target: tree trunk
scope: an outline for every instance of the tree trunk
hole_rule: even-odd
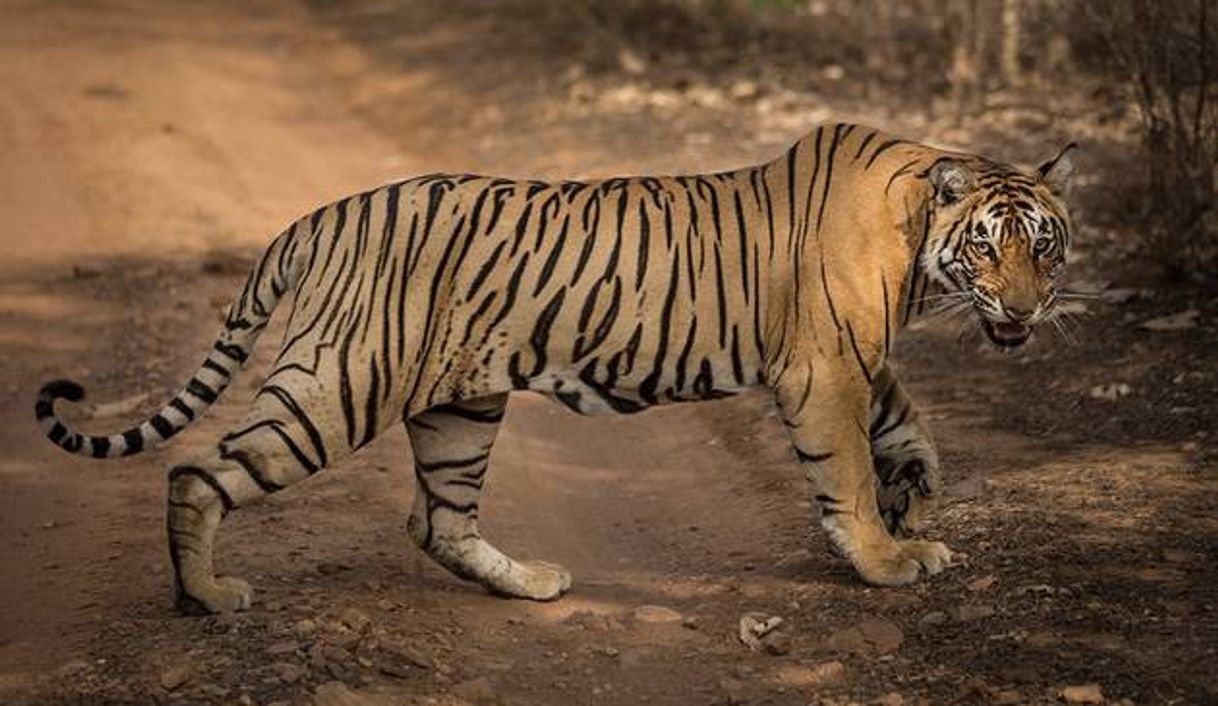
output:
[[[1002,26],[1003,30],[1001,54],[1001,69],[1005,85],[1009,87],[1019,87],[1023,82],[1022,69],[1020,59],[1022,24],[1022,15],[1021,0],[1003,0],[1002,15]]]

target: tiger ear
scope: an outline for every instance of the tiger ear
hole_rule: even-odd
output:
[[[1063,197],[1069,193],[1071,179],[1075,170],[1075,163],[1074,159],[1078,149],[1077,144],[1072,142],[1066,146],[1054,157],[1040,166],[1037,171],[1043,184],[1056,196]]]
[[[930,169],[928,174],[929,180],[935,192],[936,201],[943,206],[957,201],[972,192],[976,187],[976,180],[971,170],[961,162],[950,158],[942,158],[935,162]]]

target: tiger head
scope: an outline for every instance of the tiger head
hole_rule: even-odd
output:
[[[1059,300],[1055,284],[1064,268],[1072,227],[1064,200],[1074,168],[1075,145],[1071,144],[1032,173],[973,157],[941,158],[926,172],[935,194],[923,266],[933,279],[948,290],[949,306],[965,307],[970,303],[990,341],[1003,348],[1017,347],[1027,341],[1034,326],[1052,316]]]

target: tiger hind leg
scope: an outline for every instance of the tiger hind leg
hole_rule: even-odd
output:
[[[876,480],[876,499],[881,518],[889,533],[895,537],[908,537],[920,528],[927,512],[941,491],[938,454],[930,434],[913,403],[890,367],[886,365],[874,379],[871,412],[870,436]]]
[[[325,464],[324,454],[293,416],[291,421],[252,415],[243,426],[226,436],[214,450],[190,463],[175,466],[170,470],[167,522],[170,557],[173,565],[175,602],[180,612],[195,615],[248,609],[252,602],[252,589],[240,578],[215,575],[213,565],[213,545],[216,532],[223,518],[233,509],[281,489],[316,472]]]
[[[507,556],[483,539],[477,527],[479,499],[488,465],[489,454],[507,403],[505,393],[436,407],[408,419],[406,423],[414,454],[417,484],[414,505],[408,524],[409,536],[433,559],[458,577],[480,583],[491,592],[511,597],[539,600],[554,600],[571,587],[570,574],[561,566],[542,561],[520,562]]]

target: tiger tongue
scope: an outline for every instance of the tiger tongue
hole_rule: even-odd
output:
[[[1012,322],[993,322],[986,319],[983,323],[984,328],[989,337],[995,344],[1005,347],[1013,347],[1018,346],[1025,342],[1032,331],[1024,325]]]

